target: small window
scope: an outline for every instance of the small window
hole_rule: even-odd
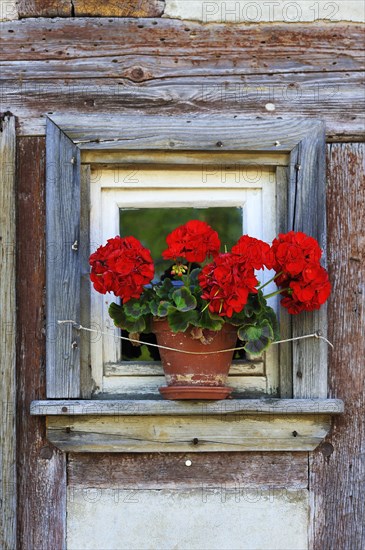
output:
[[[136,165],[131,178],[131,167],[121,165],[113,169],[94,169],[91,174],[90,194],[91,198],[90,212],[91,251],[119,233],[124,236],[132,234],[151,250],[152,256],[159,257],[166,246],[165,238],[171,230],[190,219],[200,219],[206,221],[218,231],[223,245],[229,249],[245,233],[270,243],[278,232],[279,209],[276,203],[277,187],[276,172],[273,167],[258,164],[252,159],[246,163],[235,164],[226,156],[224,165],[212,168],[202,163],[196,165],[182,164],[177,167],[173,165]],[[102,296],[91,289],[91,318],[94,325],[110,332],[110,336],[103,335],[91,343],[91,358],[92,374],[95,385],[94,394],[103,397],[136,395],[158,397],[158,389],[163,383],[163,372],[155,348],[146,346],[136,347],[117,338],[121,335],[126,337],[127,333],[115,328],[108,312],[109,303],[118,300],[112,295]],[[237,354],[231,369],[229,383],[234,389],[234,396],[258,397],[266,395],[279,396],[279,373],[278,348],[273,346],[262,357],[254,360],[243,354]],[[262,284],[272,277],[269,272],[261,272],[260,276]],[[168,262],[161,262],[158,268],[161,274],[169,267]],[[278,300],[274,297],[269,304],[278,311]],[[141,339],[155,343],[153,335],[144,335]]]
[[[234,399],[206,403],[163,400],[157,393],[163,375],[158,362],[125,360],[117,329],[112,324],[106,309],[112,298],[91,291],[89,253],[107,239],[125,231],[133,233],[138,229],[147,240],[151,216],[162,216],[161,224],[175,216],[174,223],[187,213],[211,216],[225,226],[227,243],[240,231],[269,242],[278,232],[302,231],[316,238],[324,250],[326,245],[325,192],[325,136],[323,123],[315,120],[249,119],[237,115],[201,116],[109,116],[99,120],[98,116],[53,117],[47,120],[47,227],[47,335],[46,374],[47,400],[31,403],[31,414],[47,416],[47,437],[60,449],[71,452],[114,452],[285,451],[312,450],[322,441],[331,426],[331,415],[343,413],[343,401],[327,398],[327,343],[314,338],[294,339],[320,330],[326,335],[326,308],[290,317],[280,308],[280,333],[286,343],[275,345],[260,360],[238,359],[231,369],[230,383],[235,389]],[[271,275],[263,273],[263,282]]]

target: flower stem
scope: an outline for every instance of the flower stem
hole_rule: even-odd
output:
[[[258,289],[259,290],[261,290],[276,279],[276,278],[280,276],[283,272],[282,271],[278,273],[268,281],[260,286]]]
[[[265,295],[264,297],[266,300],[280,294],[281,293],[285,291],[287,291],[290,289],[288,288],[282,288],[284,289],[280,289],[268,295]]]

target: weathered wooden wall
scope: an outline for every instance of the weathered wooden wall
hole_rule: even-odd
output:
[[[328,139],[336,141],[364,139],[364,116],[359,107],[363,99],[363,74],[362,29],[358,24],[313,25],[225,25],[219,24],[205,25],[161,19],[77,19],[26,20],[3,23],[2,44],[2,82],[1,111],[10,110],[19,117],[19,132],[24,135],[44,134],[44,112],[119,114],[126,111],[154,113],[203,112],[209,116],[213,112],[234,112],[254,117],[272,118],[293,116],[323,118],[326,122]]]
[[[364,122],[359,107],[363,98],[361,86],[363,77],[362,28],[356,24],[266,25],[206,25],[157,19],[124,20],[60,19],[35,21],[31,19],[3,24],[3,54],[1,110],[10,110],[18,116],[19,136],[43,135],[45,112],[119,113],[124,112],[157,113],[200,112],[209,116],[226,111],[265,118],[299,116],[325,119],[329,141],[353,142],[363,140]],[[329,317],[335,349],[329,361],[331,396],[345,399],[347,411],[342,420],[337,420],[331,435],[311,457],[310,486],[314,514],[312,539],[314,549],[352,549],[364,547],[363,508],[364,504],[364,370],[364,242],[361,238],[364,225],[364,184],[362,180],[363,144],[329,144],[329,199],[328,204],[329,264],[333,286]],[[65,538],[66,459],[45,441],[45,425],[43,420],[28,416],[30,400],[44,398],[44,283],[44,140],[40,137],[19,137],[18,144],[18,323],[18,469],[19,477],[18,540],[20,549],[63,548]],[[107,456],[99,456],[94,466],[100,465],[100,479],[107,479],[114,465]],[[302,484],[303,455],[291,455],[291,471],[297,471]],[[81,456],[79,464],[71,457],[69,471],[73,476],[87,467],[87,459]],[[254,455],[242,453],[233,470],[243,471]],[[277,455],[269,452],[262,461],[276,461]],[[174,458],[166,458],[168,472],[173,471]],[[284,466],[274,466],[274,475],[287,471]],[[269,466],[262,469],[271,475]]]

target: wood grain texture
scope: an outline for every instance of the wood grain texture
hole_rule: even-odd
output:
[[[308,480],[308,458],[305,452],[289,453],[261,453],[257,452],[247,453],[228,452],[220,455],[215,453],[189,454],[171,453],[157,454],[153,453],[129,454],[70,454],[67,467],[69,488],[88,487],[102,488],[155,489],[181,489],[197,487],[208,488],[224,486],[232,488],[245,487],[268,489],[273,488],[298,489],[307,488]],[[185,461],[191,457],[192,467],[186,467]]]
[[[165,4],[164,0],[116,0],[105,2],[101,2],[97,0],[19,0],[17,3],[20,17],[30,17],[34,18],[45,17],[82,17],[86,16],[111,17],[158,17],[162,15]]]
[[[1,418],[0,427],[0,546],[6,550],[12,550],[16,544],[16,298],[15,294],[16,274],[15,254],[16,246],[16,221],[15,182],[16,148],[15,118],[6,114],[0,118],[0,202],[1,206],[0,215],[0,304],[1,310],[0,333],[0,370],[1,374],[0,395]]]
[[[10,108],[20,117],[20,131],[24,134],[44,134],[44,111],[57,111],[74,113],[119,113],[129,110],[161,114],[161,108],[167,113],[208,111],[242,113],[271,120],[278,116],[290,116],[322,118],[326,120],[328,138],[333,139],[361,139],[364,133],[364,122],[357,105],[362,101],[363,65],[361,25],[352,24],[327,24],[289,25],[281,24],[245,25],[203,24],[163,19],[75,19],[26,20],[4,24],[2,76],[3,80],[2,97],[3,110]],[[269,113],[265,107],[267,103],[275,104],[275,111]]]
[[[332,296],[329,305],[329,337],[334,345],[330,360],[329,384],[331,395],[345,399],[345,415],[336,419],[331,434],[314,455],[312,461],[310,479],[313,504],[313,549],[318,550],[331,550],[335,548],[350,550],[365,547],[365,455],[364,451],[365,431],[365,372],[364,367],[365,343],[365,286],[365,242],[364,238],[365,216],[365,182],[364,178],[365,160],[365,144],[336,144],[328,147],[328,252],[330,276],[333,286]]]
[[[315,238],[323,251],[322,265],[326,266],[326,248],[327,244],[326,231],[325,131],[323,126],[304,138],[293,151],[290,163],[292,174],[290,178],[294,178],[289,187],[289,211],[288,228],[297,231],[301,231]],[[305,398],[312,397],[327,398],[327,366],[328,344],[322,340],[308,339],[294,341],[292,346],[293,368],[293,396],[297,398]],[[323,336],[327,336],[327,309],[324,304],[319,311],[307,312],[302,312],[300,316],[291,316],[292,336],[296,337],[320,331]]]
[[[256,416],[269,414],[273,417],[279,415],[294,415],[343,414],[343,402],[339,399],[286,399],[266,398],[264,399],[231,399],[213,402],[207,401],[191,401],[147,400],[100,400],[96,399],[90,400],[50,400],[32,401],[30,410],[32,415],[56,415],[68,416],[72,415],[125,416],[183,415],[204,417],[208,415],[216,415],[233,419],[238,418],[243,414]]]
[[[47,437],[57,447],[67,452],[181,452],[261,451],[305,451],[314,450],[327,434],[331,424],[331,417],[327,414],[303,415],[288,414],[284,416],[262,415],[229,415],[221,416],[205,414],[192,416],[167,415],[161,416],[73,416],[69,417],[55,416],[47,416]]]
[[[65,549],[66,491],[65,457],[46,440],[46,432],[44,419],[30,416],[29,412],[31,400],[45,398],[45,340],[44,333],[45,313],[44,300],[45,278],[45,163],[45,140],[41,138],[20,138],[18,142],[17,173],[18,190],[17,213],[17,306],[18,310],[17,325],[17,464],[18,486],[18,548],[44,550],[54,549],[61,550]]]
[[[47,125],[46,156],[47,160],[46,179],[46,236],[47,258],[47,290],[46,295],[47,333],[46,380],[48,398],[80,397],[80,333],[74,330],[72,325],[58,325],[59,320],[72,319],[78,321],[80,317],[80,285],[81,281],[80,236],[80,151],[66,135],[49,120]]]
[[[135,18],[154,17],[158,17],[162,15],[164,10],[165,4],[165,0],[115,0],[107,2],[101,2],[98,0],[73,0],[74,14],[77,17],[89,16],[108,17],[131,17]]]
[[[17,5],[19,17],[29,17],[33,18],[42,17],[71,17],[72,13],[72,2],[69,0],[18,0]]]
[[[323,123],[318,120],[309,120],[284,118],[268,120],[258,120],[254,118],[231,114],[211,116],[201,115],[189,116],[143,115],[105,116],[95,115],[80,115],[52,114],[49,119],[57,126],[82,150],[151,150],[230,151],[244,151],[289,153],[302,140],[309,138],[308,150],[303,150],[302,159],[309,164],[303,168],[307,175],[314,175],[312,163],[317,161],[317,150],[324,131]],[[289,169],[294,170],[295,166],[291,164]]]

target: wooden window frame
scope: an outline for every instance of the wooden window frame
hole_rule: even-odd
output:
[[[266,165],[253,164],[252,153],[249,157],[250,165],[244,155],[239,154],[240,165],[236,157],[228,152],[224,153],[225,163],[220,166],[209,164],[216,155],[209,153],[191,154],[187,164],[159,164],[155,154],[151,150],[148,164],[123,164],[123,152],[113,156],[115,163],[104,168],[98,163],[103,160],[103,155],[82,154],[80,163],[90,163],[91,170],[90,193],[90,241],[92,250],[119,232],[120,208],[171,206],[232,206],[241,207],[243,232],[267,242],[271,241],[277,233],[277,226],[283,218],[283,208],[276,207],[276,194],[277,186],[275,169],[266,158]],[[101,295],[90,288],[91,298],[90,321],[86,319],[87,326],[100,327],[110,335],[91,338],[90,355],[95,397],[100,399],[103,395],[107,398],[114,396],[124,400],[137,392],[141,399],[158,397],[158,387],[164,384],[163,368],[159,362],[140,362],[136,360],[128,362],[122,361],[120,341],[113,338],[120,333],[108,315],[108,307],[116,298],[112,295]],[[233,395],[238,398],[247,397],[279,397],[279,346],[271,346],[262,358],[237,360],[232,363],[227,383],[235,389]],[[273,275],[266,270],[259,275],[260,283],[266,283]],[[279,296],[270,301],[270,305],[279,310]],[[276,289],[274,282],[267,289],[267,295]],[[280,155],[280,164],[287,162],[287,155]],[[82,299],[81,311],[85,307],[86,299]],[[85,264],[85,279],[90,267]]]
[[[342,413],[342,400],[327,399],[327,343],[313,338],[296,341],[280,348],[280,364],[293,366],[280,371],[280,398],[231,400],[227,402],[201,404],[142,400],[92,400],[88,366],[87,338],[71,325],[58,325],[58,319],[70,319],[85,324],[80,305],[85,293],[88,270],[86,250],[89,251],[87,211],[90,173],[88,155],[101,164],[107,164],[122,155],[127,164],[149,162],[152,153],[169,162],[184,163],[184,157],[197,155],[201,152],[216,154],[261,155],[271,156],[276,169],[278,203],[287,205],[279,223],[279,231],[296,230],[304,231],[317,239],[326,256],[326,221],[325,130],[323,121],[296,119],[249,119],[235,115],[207,117],[199,115],[190,116],[114,116],[101,118],[96,115],[72,117],[54,115],[47,119],[46,143],[47,147],[46,198],[47,224],[47,343],[46,366],[47,401],[32,402],[31,414],[48,415],[48,433],[51,440],[62,449],[86,451],[99,450],[191,450],[189,440],[179,444],[159,440],[136,445],[120,437],[113,442],[102,418],[113,415],[122,424],[127,416],[147,416],[148,432],[159,420],[166,424],[166,416],[190,420],[191,433],[201,428],[202,417],[214,418],[219,422],[221,416],[234,414],[240,420],[252,421],[252,415],[257,415],[264,434],[271,417],[287,419],[283,427],[286,437],[279,431],[273,438],[276,444],[251,439],[240,430],[232,436],[233,442],[205,444],[203,450],[266,450],[310,450],[318,444],[329,429],[331,415]],[[321,310],[287,318],[282,328],[282,337],[287,338],[320,332],[325,336],[327,329],[327,311],[325,305]],[[105,429],[104,443],[95,443],[95,432],[100,432],[100,421]],[[274,157],[285,154],[289,157],[286,166],[279,165]],[[286,429],[289,417],[300,423],[298,429]],[[76,442],[75,432],[84,434]],[[86,421],[89,425],[85,432],[82,427]],[[310,430],[306,424],[311,416]],[[70,416],[74,423],[70,429]],[[193,450],[202,450],[199,445]],[[94,428],[90,427],[93,418]]]

